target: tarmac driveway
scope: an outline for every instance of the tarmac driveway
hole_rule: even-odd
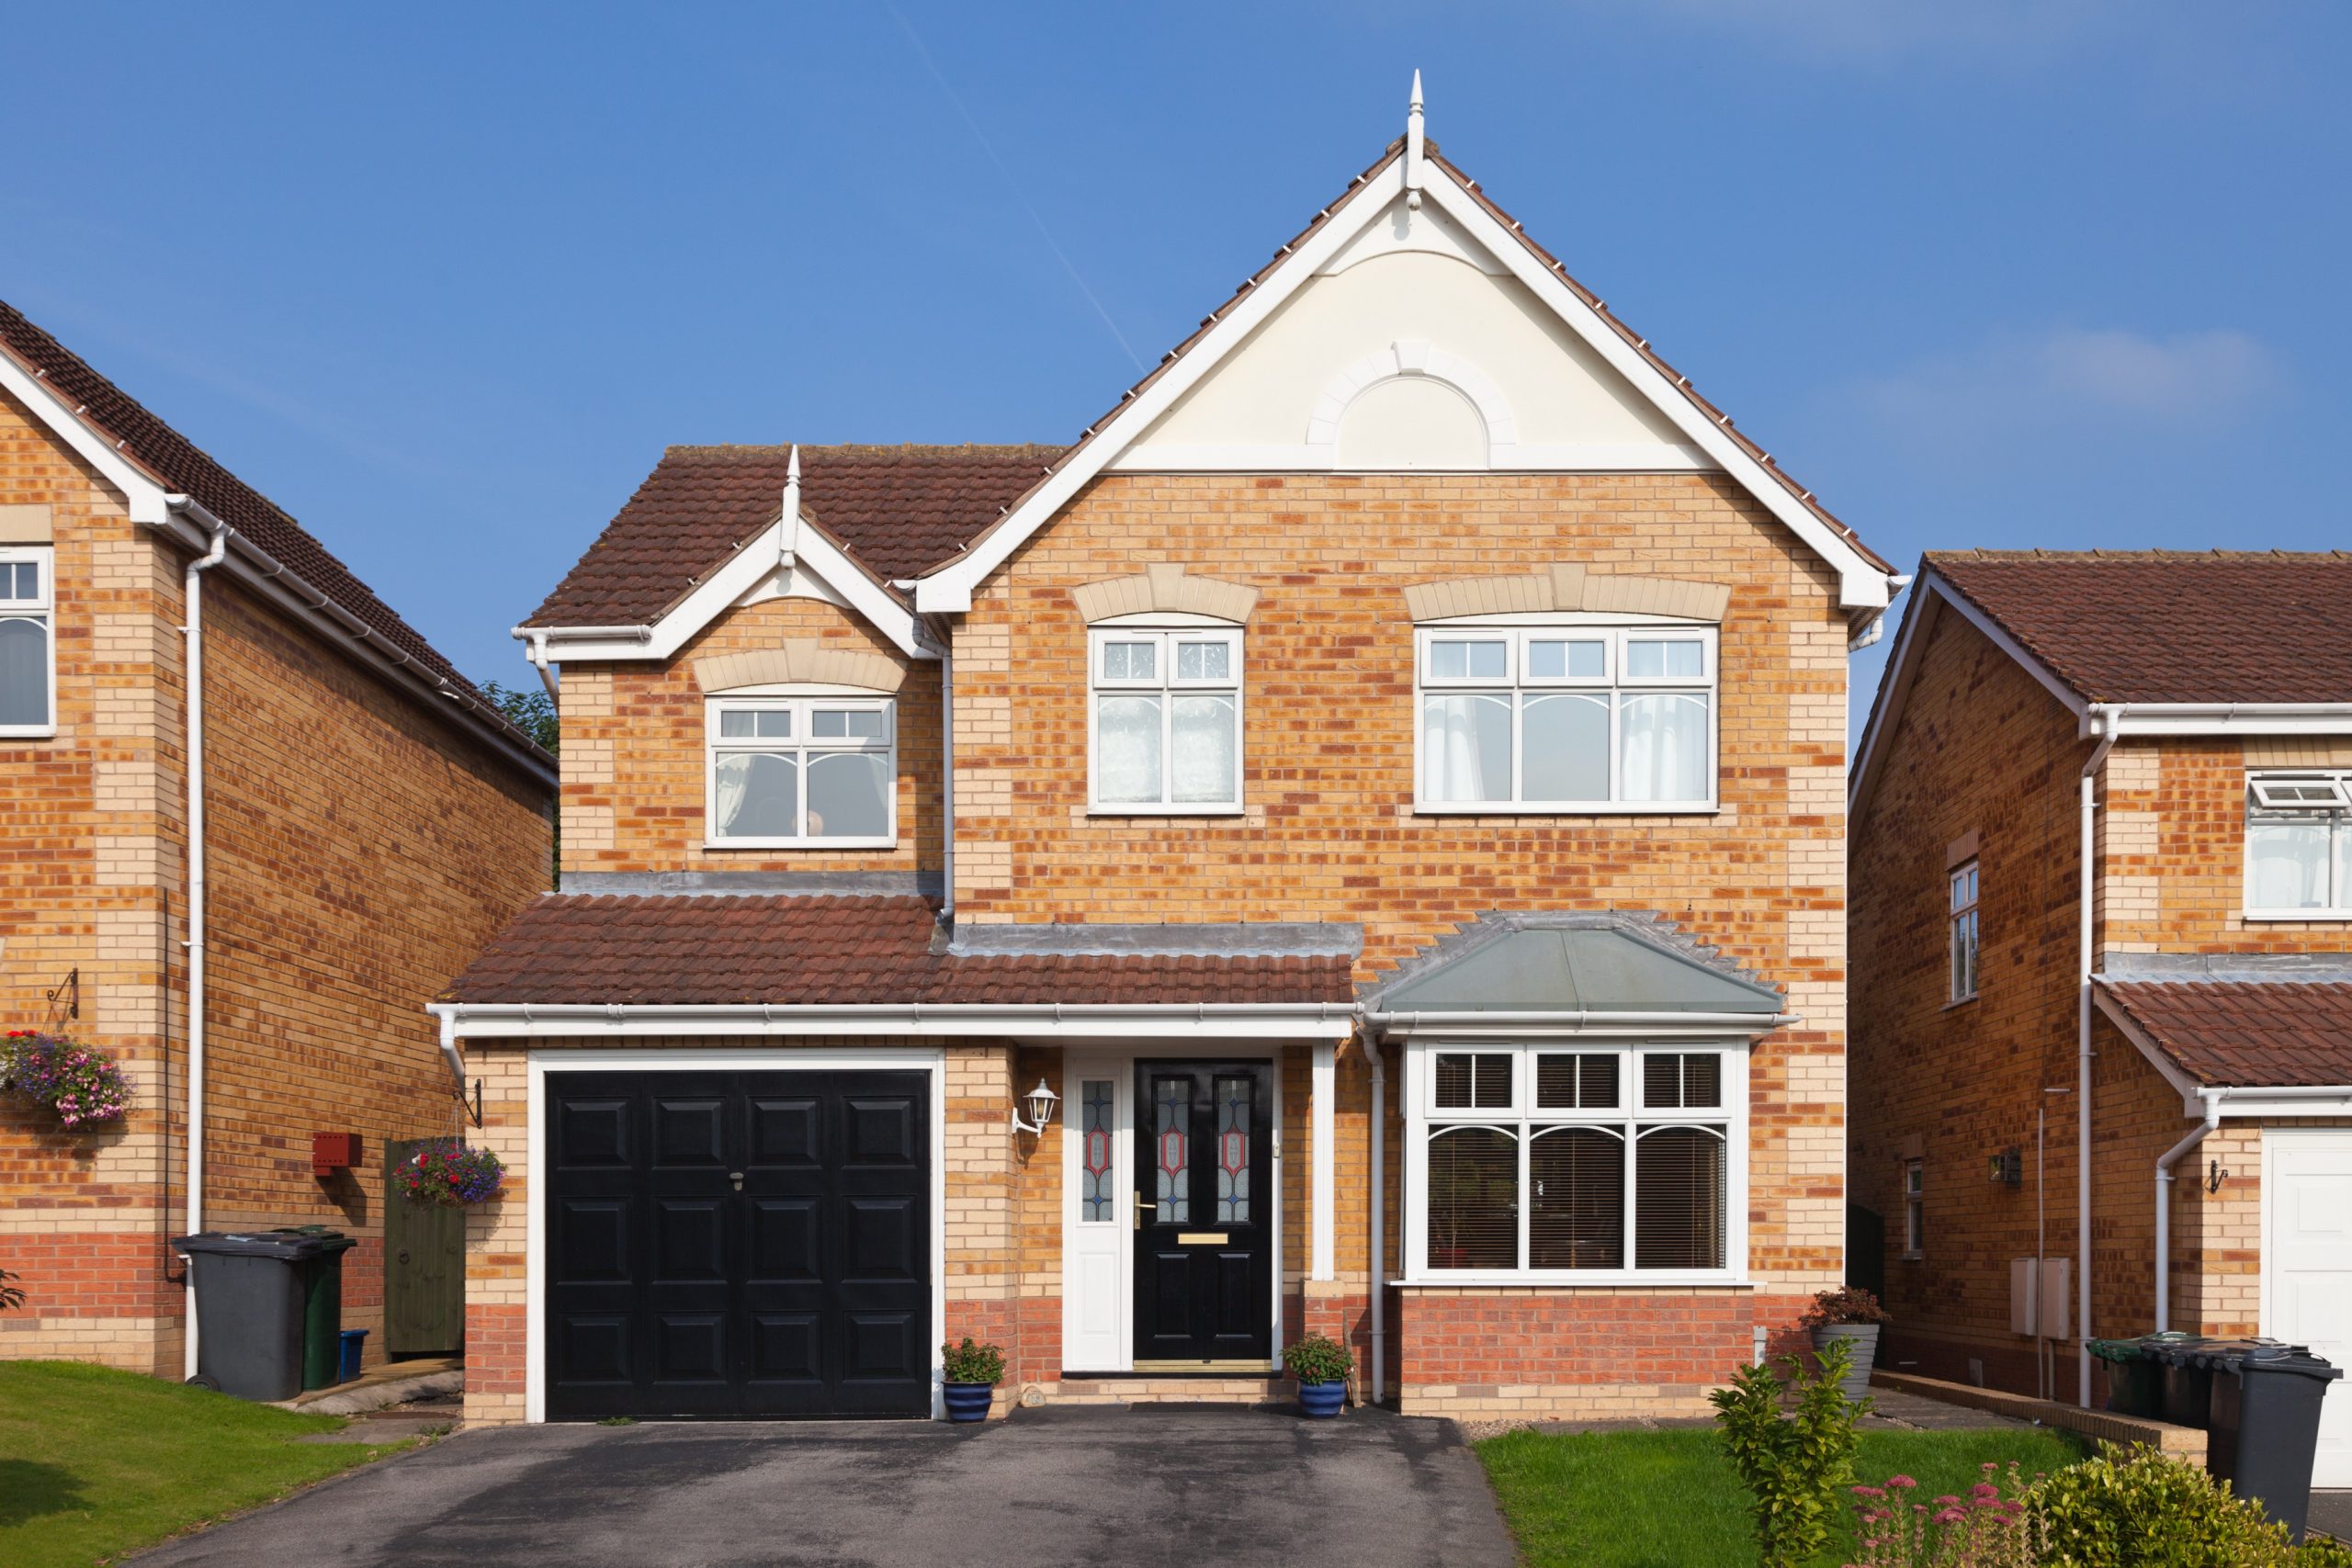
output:
[[[534,1563],[628,1568],[750,1564],[899,1565],[1284,1564],[1301,1568],[1384,1568],[1412,1563],[1509,1568],[1516,1557],[1476,1461],[1447,1423],[1352,1410],[1335,1422],[1307,1422],[1285,1413],[1201,1407],[1036,1409],[978,1429],[929,1423],[723,1424],[512,1427],[461,1434],[137,1558],[141,1565],[466,1565]]]

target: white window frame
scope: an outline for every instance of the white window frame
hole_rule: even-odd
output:
[[[1227,621],[1162,615],[1131,620],[1120,617],[1091,626],[1088,637],[1086,695],[1089,814],[1115,817],[1237,816],[1246,810],[1246,681],[1244,629]],[[1161,700],[1160,799],[1143,802],[1103,802],[1100,797],[1098,696],[1107,693],[1159,694]],[[1230,694],[1234,705],[1234,798],[1226,802],[1180,802],[1172,800],[1174,696],[1189,692]],[[1159,649],[1153,679],[1112,679],[1102,676],[1104,645],[1114,642],[1152,642]],[[1221,642],[1228,649],[1228,680],[1183,680],[1176,673],[1179,643]]]
[[[1981,992],[1983,941],[1981,908],[1982,884],[1981,863],[1973,856],[1948,871],[1947,943],[1947,1006],[1975,1000]],[[1966,990],[1961,988],[1961,948],[1964,929],[1969,945]],[[1969,895],[1962,900],[1961,883],[1966,877]]]
[[[794,849],[844,851],[898,848],[897,810],[899,782],[897,754],[896,698],[858,688],[797,685],[748,688],[706,698],[705,849],[714,851]],[[744,751],[797,753],[797,818],[804,831],[791,836],[721,836],[717,829],[718,765],[722,754]],[[806,832],[808,807],[808,763],[813,756],[843,751],[882,755],[885,760],[887,829],[882,835],[810,835]],[[789,711],[794,715],[790,738],[727,739],[720,736],[722,714],[740,711]],[[881,739],[816,739],[811,719],[818,709],[882,713]]]
[[[1903,1162],[1904,1224],[1905,1228],[1903,1258],[1914,1259],[1924,1258],[1924,1159],[1912,1158]]]
[[[2352,855],[2338,841],[2352,834],[2352,770],[2299,769],[2250,772],[2246,774],[2245,823],[2242,840],[2242,918],[2251,920],[2281,921],[2352,921]],[[2258,905],[2255,898],[2255,858],[2252,852],[2252,829],[2258,816],[2275,821],[2301,818],[2328,823],[2332,840],[2325,854],[2332,884],[2328,902],[2318,907],[2273,908]],[[2339,864],[2347,864],[2347,874],[2338,881],[2335,871]],[[2290,799],[2297,795],[2319,798]]]
[[[46,641],[45,681],[46,721],[33,725],[0,724],[0,738],[34,739],[53,737],[57,732],[58,633],[55,593],[54,547],[46,545],[0,546],[0,564],[29,562],[39,567],[39,592],[31,599],[0,598],[0,620],[28,619],[42,625]]]
[[[1416,1285],[1598,1287],[1747,1284],[1749,1043],[1744,1039],[1641,1040],[1578,1037],[1572,1039],[1407,1042],[1402,1105],[1406,1114],[1405,1283]],[[1637,1242],[1633,1152],[1629,1144],[1623,1243],[1625,1266],[1615,1269],[1433,1269],[1428,1265],[1428,1145],[1432,1126],[1490,1126],[1518,1136],[1520,1191],[1528,1191],[1532,1129],[1580,1125],[1619,1131],[1630,1140],[1647,1129],[1720,1126],[1725,1142],[1724,1268],[1714,1269],[1638,1269],[1632,1265]],[[1621,1056],[1619,1105],[1611,1109],[1560,1110],[1535,1108],[1536,1056],[1550,1054],[1615,1054]],[[1720,1111],[1644,1110],[1640,1103],[1643,1060],[1651,1055],[1715,1054],[1720,1057]],[[1442,1110],[1435,1104],[1437,1055],[1504,1052],[1514,1055],[1510,1109]],[[1528,1257],[1531,1203],[1518,1204],[1518,1257]]]
[[[1415,754],[1415,812],[1421,815],[1552,816],[1689,815],[1719,811],[1722,710],[1718,628],[1709,623],[1480,619],[1474,622],[1430,622],[1416,625],[1412,723]],[[1523,797],[1523,694],[1585,691],[1606,698],[1610,752],[1607,763],[1610,799],[1587,801],[1532,801]],[[1432,799],[1423,750],[1425,694],[1453,693],[1507,697],[1511,712],[1511,773],[1510,799],[1476,803]],[[1704,696],[1709,712],[1704,797],[1680,801],[1628,800],[1623,796],[1623,720],[1625,697],[1646,694],[1683,694]],[[1628,643],[1660,639],[1697,641],[1702,649],[1702,676],[1633,677],[1626,674]],[[1603,641],[1608,649],[1603,676],[1530,676],[1529,644],[1553,640]],[[1506,646],[1505,674],[1498,679],[1432,675],[1430,644],[1443,640],[1500,641]]]

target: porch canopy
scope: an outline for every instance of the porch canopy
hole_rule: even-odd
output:
[[[1363,998],[1373,1022],[1397,1031],[1509,1024],[1557,1029],[1658,1028],[1759,1033],[1789,1023],[1781,992],[1652,913],[1613,912],[1539,912],[1489,916],[1431,948]]]

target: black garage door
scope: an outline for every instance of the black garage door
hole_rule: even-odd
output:
[[[553,1420],[610,1416],[748,1417],[930,1415],[929,1075],[906,1071],[549,1074],[547,1416]]]

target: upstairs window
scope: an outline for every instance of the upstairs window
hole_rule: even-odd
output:
[[[842,696],[730,696],[710,700],[707,711],[707,844],[717,848],[895,848],[895,700]]]
[[[2248,781],[2245,899],[2249,914],[2352,919],[2352,772],[2253,774]]]
[[[1242,634],[1234,628],[1121,626],[1097,626],[1090,632],[1090,805],[1107,813],[1203,814],[1239,811],[1241,805]]]
[[[51,572],[54,554],[50,547],[0,547],[0,736],[46,736],[54,731],[54,625]]]
[[[1711,810],[1715,805],[1717,640],[1713,626],[1422,626],[1417,635],[1419,780],[1417,807],[1428,812],[1580,812]]]
[[[1948,953],[1950,1001],[1967,1001],[1977,996],[1979,947],[1979,863],[1971,859],[1951,872]]]

